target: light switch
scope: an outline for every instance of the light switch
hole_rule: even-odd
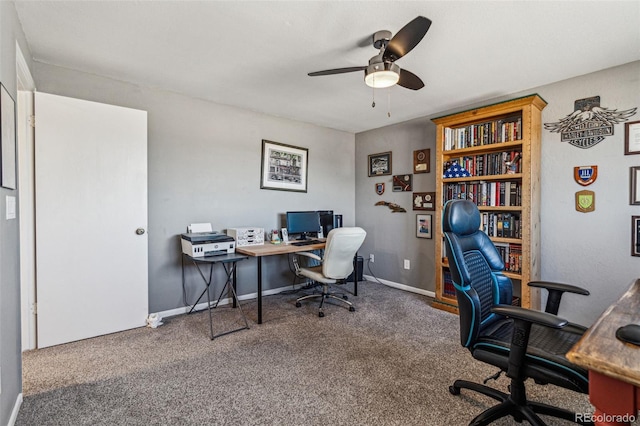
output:
[[[16,217],[16,197],[12,196],[6,196],[6,220],[15,219]]]

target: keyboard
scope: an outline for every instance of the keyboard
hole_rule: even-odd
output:
[[[315,244],[319,243],[319,241],[315,240],[303,240],[305,241],[300,241],[291,243],[291,245],[298,246],[303,246]]]

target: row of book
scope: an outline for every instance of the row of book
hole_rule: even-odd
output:
[[[481,212],[481,228],[489,237],[512,238],[518,239],[522,238],[522,232],[520,214],[508,212],[507,213]]]
[[[505,264],[505,271],[516,273],[522,273],[522,246],[519,244],[510,244],[494,243],[499,252],[502,257]]]
[[[456,293],[454,285],[452,279],[450,271],[448,269],[444,269],[443,272],[443,294],[445,297],[454,298],[456,297]]]
[[[515,116],[488,122],[482,123],[456,128],[449,128],[447,127],[443,129],[444,145],[444,151],[465,148],[476,146],[520,140],[522,139],[522,120],[521,116]]]
[[[444,166],[446,167],[454,162],[465,168],[472,176],[485,176],[505,174],[521,173],[521,153],[518,151],[507,151],[505,152],[491,153],[472,156],[467,156],[450,159]]]
[[[447,184],[444,190],[444,201],[455,199],[467,199],[472,201],[478,206],[488,207],[491,206],[521,206],[522,202],[522,186],[520,181],[503,181],[487,182],[481,181],[479,182],[463,182]]]

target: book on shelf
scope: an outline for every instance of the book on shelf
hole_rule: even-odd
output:
[[[443,272],[443,294],[448,297],[452,298],[456,298],[456,293],[454,285],[452,279],[450,271],[446,268]]]
[[[492,121],[453,128],[447,127],[443,128],[444,151],[498,143],[520,140],[522,139],[522,116],[516,115]]]

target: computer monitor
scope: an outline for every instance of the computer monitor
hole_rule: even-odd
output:
[[[323,236],[326,238],[328,234],[334,227],[334,215],[333,210],[319,210],[318,212],[320,216],[320,223],[322,227],[323,231]]]
[[[308,235],[309,234],[318,232],[320,228],[320,214],[316,211],[292,211],[286,213],[287,231],[290,236],[299,235],[298,239],[301,240],[307,239]]]

